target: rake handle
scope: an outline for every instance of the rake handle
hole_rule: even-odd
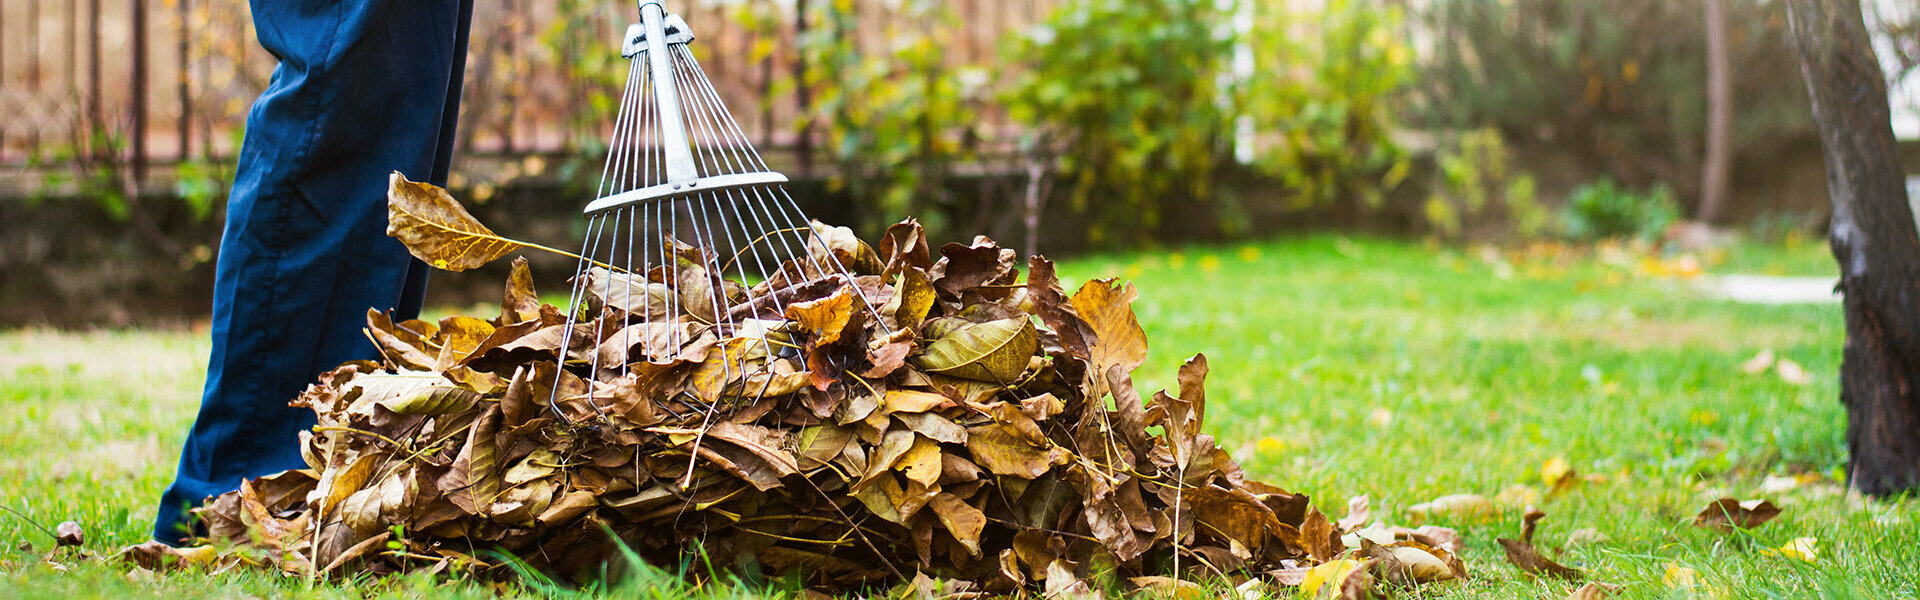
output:
[[[658,1],[644,1],[638,6],[645,31],[647,56],[659,113],[667,183],[676,190],[696,184],[699,177],[686,128],[666,33],[666,11]]]

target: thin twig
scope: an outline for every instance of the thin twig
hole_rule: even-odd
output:
[[[60,536],[53,530],[9,506],[4,504],[0,504],[0,509],[3,509],[52,537],[57,541]]]

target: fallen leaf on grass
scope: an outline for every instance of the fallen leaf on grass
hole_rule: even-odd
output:
[[[1450,553],[1438,552],[1409,543],[1388,546],[1370,546],[1365,554],[1373,560],[1372,570],[1376,578],[1398,586],[1411,587],[1422,584],[1456,579],[1464,576],[1464,566],[1457,572],[1454,567],[1460,564],[1457,559],[1452,559]]]
[[[1795,559],[1811,563],[1818,562],[1817,538],[1811,537],[1798,537],[1777,548],[1770,548],[1762,549],[1762,554],[1772,556]]]
[[[1812,376],[1800,365],[1796,362],[1782,358],[1775,365],[1775,371],[1781,380],[1794,385],[1804,386],[1812,383]]]
[[[1522,571],[1532,574],[1552,576],[1572,581],[1583,579],[1586,575],[1580,570],[1565,566],[1545,557],[1531,544],[1522,541],[1503,538],[1496,540],[1502,547],[1508,560]]]
[[[1760,526],[1778,516],[1782,510],[1768,500],[1751,500],[1743,502],[1732,498],[1722,498],[1711,503],[1694,518],[1694,524],[1698,526],[1722,530],[1734,528],[1749,529]]]
[[[1662,578],[1662,584],[1666,587],[1674,589],[1688,588],[1700,585],[1701,579],[1697,571],[1691,568],[1670,561],[1666,566]]]
[[[1576,472],[1565,458],[1561,456],[1555,456],[1547,461],[1542,465],[1540,473],[1542,480],[1552,494],[1563,491],[1579,481]]]
[[[1369,498],[1363,494],[1349,498],[1349,510],[1347,516],[1339,520],[1336,524],[1339,530],[1343,532],[1350,532],[1355,531],[1366,525],[1370,518]]]
[[[1483,496],[1475,494],[1453,494],[1436,498],[1431,501],[1414,505],[1408,509],[1411,516],[1417,521],[1432,519],[1475,520],[1490,518],[1494,515],[1495,509],[1492,502]]]
[[[1370,584],[1371,577],[1366,575],[1365,561],[1350,559],[1341,559],[1320,564],[1308,570],[1299,584],[1302,592],[1311,597],[1318,597],[1323,588],[1337,594],[1344,588],[1347,581],[1357,575],[1367,578]]]
[[[1564,600],[1598,600],[1610,597],[1620,586],[1596,582],[1588,582],[1568,594]]]
[[[203,567],[213,564],[220,554],[213,546],[203,546],[187,548],[175,548],[157,541],[149,541],[144,543],[126,548],[118,556],[124,561],[133,563],[143,568],[155,571],[161,571],[184,567]]]
[[[1543,556],[1532,544],[1533,534],[1536,528],[1536,523],[1546,515],[1542,512],[1536,509],[1528,512],[1523,518],[1522,540],[1502,538],[1496,540],[1501,546],[1508,560],[1522,571],[1537,575],[1545,575],[1573,581],[1584,579],[1585,575],[1582,571],[1565,566]]]
[[[84,533],[82,528],[76,521],[66,521],[57,525],[55,529],[57,545],[61,547],[81,545],[84,541]]]

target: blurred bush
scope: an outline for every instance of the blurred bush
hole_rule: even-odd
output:
[[[1254,26],[1244,35],[1252,50],[1254,71],[1244,89],[1245,113],[1256,131],[1264,132],[1253,163],[1262,171],[1278,177],[1294,190],[1296,207],[1325,206],[1346,201],[1378,208],[1387,193],[1405,181],[1410,169],[1409,154],[1389,136],[1401,126],[1398,114],[1404,90],[1414,81],[1413,51],[1405,42],[1402,10],[1353,0],[1329,0],[1320,11],[1295,12],[1285,3],[1254,3]]]
[[[1511,0],[1434,0],[1415,11],[1416,28],[1432,32],[1421,62],[1421,83],[1411,106],[1421,127],[1442,129],[1499,128],[1511,139],[1569,148],[1623,181],[1639,185],[1667,181],[1688,199],[1697,195],[1703,151],[1706,102],[1706,55],[1702,0]],[[1733,131],[1736,163],[1762,160],[1788,142],[1814,135],[1796,61],[1782,41],[1787,20],[1783,3],[1766,0],[1729,0],[1729,50],[1736,108]]]
[[[1512,153],[1497,129],[1483,128],[1450,137],[1436,154],[1434,174],[1423,213],[1434,234],[1452,241],[1467,238],[1535,238],[1545,234],[1552,223],[1548,212],[1538,202],[1535,178],[1514,166]]]
[[[1013,118],[1059,156],[1056,174],[1072,210],[1091,217],[1087,233],[1091,244],[1106,245],[1150,239],[1164,216],[1215,199],[1209,192],[1216,170],[1231,157],[1232,124],[1241,107],[1232,84],[1223,84],[1236,39],[1227,27],[1227,15],[1215,0],[1079,0],[1062,7],[1041,25],[1011,42],[1006,58],[1024,67],[1005,88],[1005,101]]]
[[[1671,188],[1659,183],[1644,191],[1636,191],[1621,185],[1608,176],[1574,190],[1564,211],[1563,226],[1568,236],[1580,240],[1594,240],[1629,236],[1651,241],[1657,239],[1680,218]]]
[[[901,8],[920,29],[897,31],[887,47],[878,51],[863,50],[852,31],[858,27],[858,12],[850,1],[814,2],[807,18],[814,24],[798,41],[812,102],[813,114],[803,116],[802,128],[820,125],[827,136],[828,152],[839,168],[829,181],[829,190],[845,191],[870,203],[869,209],[861,211],[864,229],[876,230],[911,214],[935,231],[946,231],[945,217],[953,199],[943,186],[956,163],[978,157],[970,140],[986,74],[976,67],[949,68],[945,54],[960,27],[948,3],[930,0],[907,0]]]

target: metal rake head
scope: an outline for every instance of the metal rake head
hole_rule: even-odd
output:
[[[751,376],[796,353],[783,314],[802,289],[845,285],[861,293],[843,261],[822,237],[821,226],[804,216],[782,185],[789,179],[765,165],[688,48],[694,37],[680,16],[668,14],[657,0],[639,2],[640,23],[628,26],[621,53],[632,61],[596,199],[588,205],[584,245],[573,282],[561,368],[555,374],[549,404],[559,414],[559,401],[573,395],[584,396],[594,410],[605,413],[593,398],[594,380],[618,377],[640,361],[702,360],[718,347],[723,374],[737,395],[751,395]],[[561,384],[568,371],[583,378],[586,390]]]

